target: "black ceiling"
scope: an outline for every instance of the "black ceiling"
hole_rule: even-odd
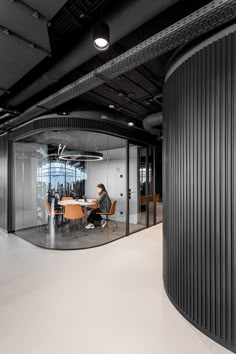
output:
[[[45,73],[80,40],[97,21],[109,11],[118,11],[120,6],[131,3],[131,0],[120,1],[110,0],[69,0],[48,23],[49,36],[51,44],[52,56],[45,59],[31,70],[6,93],[0,97],[0,106],[7,108],[0,113],[0,126],[19,113],[23,112],[31,106],[36,104],[41,100],[121,54],[184,17],[211,1],[207,0],[200,0],[193,2],[186,0],[178,1],[156,16],[112,45],[106,52],[102,52],[73,70],[59,80],[52,81],[48,87],[22,102],[16,105],[10,104],[12,98],[19,93],[30,83]],[[139,123],[148,115],[162,110],[162,92],[167,64],[173,52],[173,50],[120,76],[56,108],[57,111],[70,111],[78,109],[91,109],[116,110]],[[12,125],[5,126],[5,130],[17,125],[17,118]],[[135,18],[129,20],[135,21]]]

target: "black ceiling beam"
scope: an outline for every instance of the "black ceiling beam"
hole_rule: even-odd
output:
[[[96,92],[90,91],[89,92],[84,94],[80,97],[83,99],[83,96],[86,97],[88,97],[89,100],[94,102],[99,105],[104,106],[105,106],[105,104],[94,97],[89,96],[92,95],[99,96]],[[130,111],[126,108],[121,106],[120,108],[123,112],[127,112],[126,114],[130,116],[131,118],[139,120],[139,117],[137,117],[138,114]],[[111,102],[109,98],[109,100],[107,99],[110,103]],[[106,99],[105,97],[104,99]],[[117,106],[119,106],[118,104]],[[119,110],[118,112],[120,112]]]
[[[135,114],[141,118],[145,118],[142,116],[137,112],[132,109],[128,108],[125,106],[124,106],[109,98],[104,97],[102,94],[98,94],[96,91],[92,90],[90,91],[99,97],[101,97],[103,99],[107,100],[112,104],[116,106],[120,106],[118,107],[124,110],[125,108],[126,110],[131,112]]]
[[[21,0],[10,0],[10,2],[16,5],[25,12],[30,15],[37,20],[41,21],[47,24],[48,25],[50,24],[49,19],[38,11],[34,9],[28,4]]]
[[[157,83],[161,80],[156,76],[156,75],[152,73],[144,66],[146,64],[143,64],[138,67],[139,68],[132,69],[136,71],[137,71],[147,79],[150,81],[159,89],[163,87],[163,82],[160,82],[160,84]],[[124,50],[121,46],[116,43],[111,47],[117,52],[118,55],[122,54],[127,50]],[[147,73],[151,74],[152,77],[150,77]],[[154,76],[154,80],[153,78]]]
[[[139,84],[135,81],[129,78],[126,74],[123,74],[119,77],[123,77],[127,80],[131,82],[132,82],[132,84],[138,87],[144,91],[147,92],[150,97],[153,97],[154,95],[153,93],[149,91],[145,88]],[[107,84],[108,83],[112,83],[112,81],[108,80],[103,76],[99,73],[95,72],[93,75],[97,77],[103,81],[104,83],[103,85],[107,87],[112,90],[118,94],[119,91],[115,90],[114,88]],[[136,100],[133,100],[129,98],[129,100],[138,105],[142,106],[142,107],[147,109],[151,112],[153,112],[153,110],[149,107],[146,105]],[[151,78],[147,77],[147,75],[144,75],[143,72],[141,72],[139,73],[149,81],[152,81]],[[96,58],[102,65],[105,64],[105,61],[100,58]],[[155,82],[154,86],[158,87],[159,93],[160,91],[160,87],[157,86]],[[134,70],[139,72],[138,68],[134,69]],[[143,70],[147,69],[143,67],[142,67]],[[160,104],[162,106],[159,102],[155,101],[155,102]],[[124,99],[126,98],[125,96]]]
[[[161,88],[162,91],[163,83],[163,82],[158,85],[156,81],[157,81],[156,77],[155,75],[155,79],[154,79],[144,72],[150,72],[148,73],[151,75],[150,71],[148,71],[148,69],[142,65],[139,67],[132,70],[139,72],[143,77],[149,81],[153,82],[151,83],[158,89],[159,93]],[[146,92],[152,97],[153,97],[153,93],[149,91],[145,88],[139,84],[135,81],[129,78],[126,74],[123,74],[119,77],[123,77],[141,89]],[[119,54],[121,54],[119,52],[123,53],[125,51],[122,51],[120,46],[116,46],[118,45],[116,44],[112,46],[112,49],[115,49],[116,53]],[[112,81],[108,80],[99,73],[98,75],[97,71],[94,75],[104,81],[104,83],[106,82],[110,83]],[[101,65],[104,65],[106,62],[100,58],[96,57],[96,60],[100,61]],[[117,51],[115,47],[119,47],[121,51]],[[158,79],[159,81],[161,80],[159,79]]]
[[[137,71],[148,80],[152,82],[152,84],[156,86],[159,90],[163,88],[164,78],[162,79],[159,78],[149,70],[148,69],[146,66],[142,65],[141,66],[135,69],[135,71]]]
[[[143,104],[137,100],[133,99],[129,97],[128,97],[127,93],[124,92],[124,93],[121,91],[116,89],[109,85],[110,84],[105,83],[104,86],[105,86],[109,89],[116,94],[117,94],[118,97],[122,98],[127,101],[130,102],[131,102],[142,107],[143,108],[147,109],[152,112],[152,110],[144,104]],[[122,93],[124,94],[119,94]]]
[[[5,27],[0,24],[0,29],[4,35],[8,36],[19,42],[24,44],[33,49],[40,51],[50,57],[51,55],[51,53],[47,50],[33,42],[20,35],[15,32],[12,31]]]

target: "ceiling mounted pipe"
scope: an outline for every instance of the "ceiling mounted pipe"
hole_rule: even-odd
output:
[[[156,126],[162,125],[163,117],[163,116],[162,112],[158,112],[160,113],[155,113],[148,116],[143,120],[143,125],[144,129],[151,133],[152,134],[157,135],[159,138],[161,134],[161,131],[158,129],[156,129]]]
[[[14,107],[24,102],[38,93],[42,91],[52,84],[58,81],[70,72],[74,70],[79,66],[98,54],[98,53],[93,44],[93,30],[91,29],[88,33],[67,55],[63,57],[51,68],[46,72],[45,72],[37,79],[24,88],[18,93],[13,96],[8,100],[8,104]],[[152,18],[177,2],[179,0],[163,0],[159,1],[147,0],[141,0],[128,3],[124,2],[122,6],[117,7],[117,12],[113,9],[103,17],[110,29],[110,46],[116,42],[151,19]],[[135,21],[130,21],[130,18],[135,18]]]

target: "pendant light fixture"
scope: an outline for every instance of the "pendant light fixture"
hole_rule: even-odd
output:
[[[97,50],[102,51],[107,50],[109,47],[109,27],[106,23],[102,22],[98,22],[95,26],[94,28],[93,37],[93,42],[94,46]]]
[[[101,153],[96,152],[80,151],[65,151],[59,155],[59,159],[62,160],[70,162],[89,161],[96,161],[103,160],[103,154]]]

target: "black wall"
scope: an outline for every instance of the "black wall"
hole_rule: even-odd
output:
[[[6,136],[0,136],[0,228],[6,230],[8,229],[8,219],[7,221],[8,216],[7,212],[8,204],[8,141]]]
[[[164,210],[164,255],[163,272],[164,284],[168,295],[173,303],[182,314],[197,327],[213,339],[231,350],[235,351],[235,253],[236,221],[236,34],[234,33],[213,43],[193,54],[172,72],[166,82],[164,93],[164,150],[163,154]]]

